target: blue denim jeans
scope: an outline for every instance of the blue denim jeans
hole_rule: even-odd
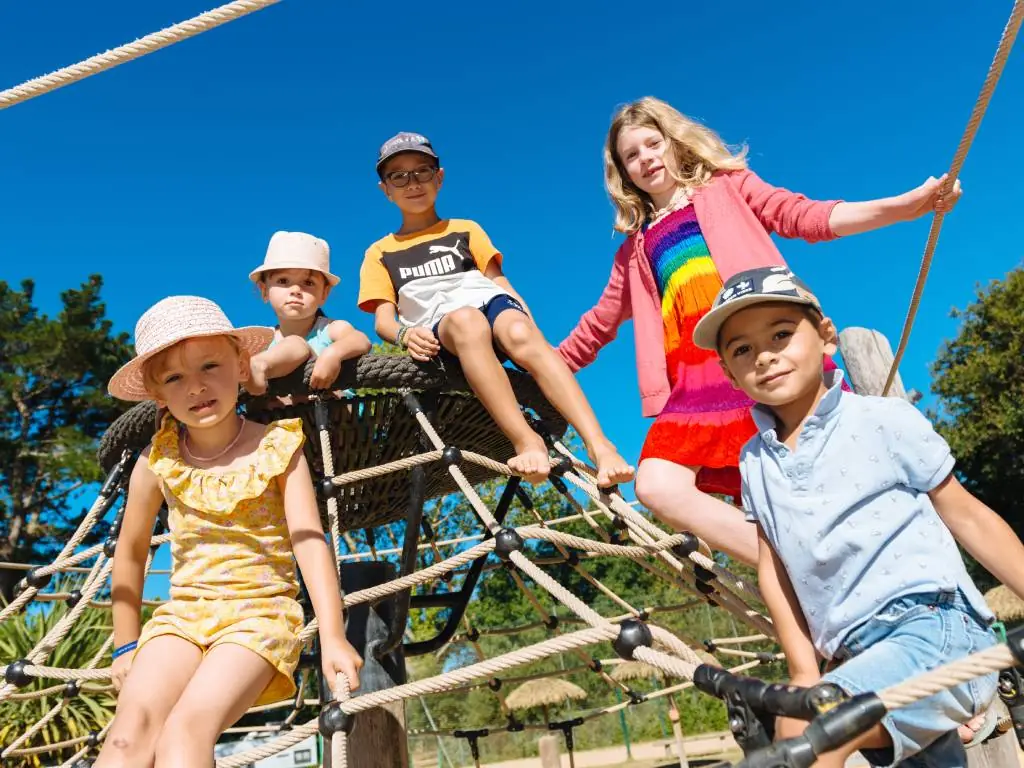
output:
[[[877,692],[945,664],[990,647],[996,643],[995,635],[965,600],[960,591],[903,596],[888,603],[872,618],[855,629],[846,639],[836,658],[844,663],[823,677],[854,695],[866,692]],[[997,674],[992,673],[888,713],[882,722],[893,742],[892,748],[863,750],[862,755],[875,766],[890,766],[906,761],[906,765],[934,768],[966,768],[966,753],[957,732],[958,727],[986,709],[996,692]]]

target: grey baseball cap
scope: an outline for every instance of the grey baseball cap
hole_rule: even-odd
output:
[[[809,305],[823,315],[819,301],[804,283],[787,267],[776,266],[751,269],[738,273],[727,280],[713,302],[711,310],[696,324],[693,333],[694,344],[699,348],[717,351],[719,336],[722,327],[731,315],[743,308],[760,303],[779,302]]]
[[[400,132],[386,141],[380,148],[376,165],[376,169],[379,175],[384,163],[393,156],[403,152],[419,152],[440,161],[428,138],[418,133],[408,132]]]

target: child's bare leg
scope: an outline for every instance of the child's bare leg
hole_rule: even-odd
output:
[[[95,764],[96,768],[137,768],[153,765],[156,744],[165,720],[201,662],[202,656],[200,649],[182,638],[171,636],[159,636],[149,641],[139,650],[118,698],[116,713]]]
[[[156,745],[156,768],[194,768],[214,766],[213,750],[217,740],[223,731],[236,722],[255,701],[273,677],[275,670],[268,662],[254,652],[239,645],[227,643],[210,649],[167,719]]]
[[[532,375],[549,401],[577,430],[598,470],[598,485],[603,487],[630,481],[634,475],[634,469],[620,456],[612,443],[604,434],[592,409],[576,379],[559,354],[548,344],[537,326],[528,316],[516,310],[506,310],[496,318],[493,329],[494,337],[513,361]]]
[[[697,468],[684,466],[660,459],[649,458],[641,461],[635,486],[637,498],[661,520],[677,531],[689,531],[705,541],[708,545],[750,565],[756,565],[758,554],[756,527],[747,521],[741,510],[701,491],[696,486]]]
[[[521,411],[505,371],[495,355],[490,327],[485,316],[476,308],[463,308],[448,314],[442,319],[438,331],[442,345],[459,358],[468,383],[500,429],[511,441],[516,454],[508,463],[511,468],[529,482],[535,483],[543,481],[550,472],[550,458],[544,441],[527,423]]]
[[[250,378],[244,385],[247,391],[254,395],[260,395],[267,391],[269,379],[284,376],[295,370],[309,358],[311,350],[307,342],[298,336],[288,336],[272,347],[252,357],[250,364]]]

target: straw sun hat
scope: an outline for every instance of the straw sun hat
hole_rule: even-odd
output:
[[[254,326],[234,328],[220,307],[209,299],[193,296],[172,296],[162,300],[145,312],[136,324],[135,333],[136,357],[119,369],[110,380],[108,390],[114,397],[129,401],[152,400],[153,394],[147,391],[143,377],[143,364],[158,353],[185,339],[222,335],[232,335],[238,342],[241,349],[253,355],[265,350],[275,336],[272,328]]]

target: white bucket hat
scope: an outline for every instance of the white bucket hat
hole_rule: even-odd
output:
[[[233,336],[243,350],[253,355],[265,350],[275,336],[272,328],[254,326],[234,328],[220,307],[209,299],[193,296],[172,296],[162,300],[146,311],[137,322],[135,329],[136,357],[119,369],[109,381],[108,392],[121,400],[140,401],[152,399],[153,395],[146,388],[143,376],[143,366],[146,361],[161,351],[185,339],[221,335]]]
[[[328,243],[324,240],[302,232],[277,231],[271,238],[263,264],[251,272],[249,276],[253,282],[259,282],[261,273],[272,270],[296,268],[314,270],[322,273],[331,287],[340,283],[340,278],[330,272],[330,251]]]

